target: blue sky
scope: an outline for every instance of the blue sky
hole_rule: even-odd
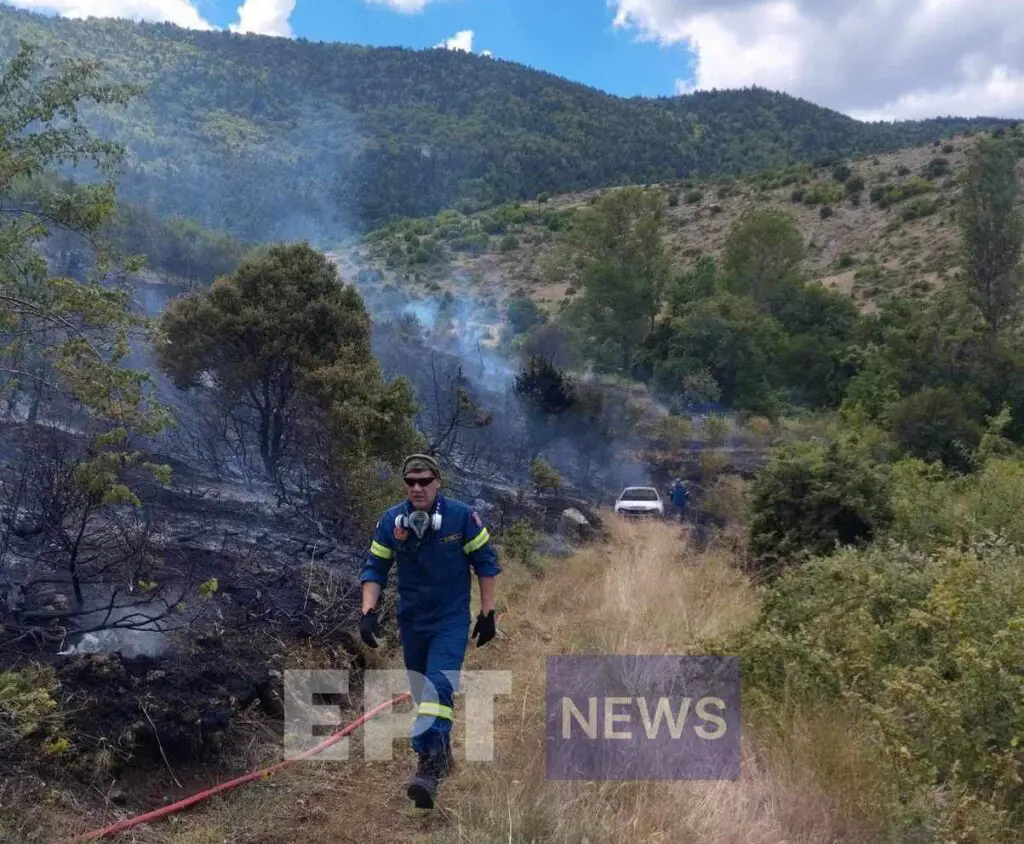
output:
[[[433,3],[414,14],[401,14],[384,5],[370,5],[361,0],[298,0],[289,20],[294,34],[315,40],[340,41],[378,46],[395,45],[426,49],[465,30],[473,31],[473,52],[488,50],[496,57],[523,63],[619,95],[673,96],[675,79],[689,75],[691,55],[683,46],[662,47],[653,42],[638,42],[634,33],[612,27],[614,10],[594,0],[449,0]],[[238,0],[202,0],[196,6],[212,24],[223,28],[237,20]]]

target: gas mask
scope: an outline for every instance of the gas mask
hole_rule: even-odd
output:
[[[412,530],[418,539],[422,540],[428,528],[439,531],[442,523],[442,516],[436,509],[432,514],[425,511],[416,510],[406,514],[400,514],[396,519],[396,526],[402,530]]]

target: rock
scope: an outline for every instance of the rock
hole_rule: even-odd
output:
[[[563,522],[570,533],[583,542],[592,538],[595,534],[595,530],[587,517],[578,509],[574,507],[569,507],[562,511],[561,515]]]
[[[589,522],[587,519],[578,509],[570,507],[562,511],[562,516],[567,520],[574,523],[579,526],[589,526]]]

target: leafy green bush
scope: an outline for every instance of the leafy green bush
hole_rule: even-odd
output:
[[[894,518],[889,533],[896,540],[912,544],[916,548],[933,550],[946,545],[964,545],[977,535],[998,536],[1011,543],[1024,545],[1024,461],[1011,457],[994,456],[989,458],[971,475],[957,475],[943,469],[941,465],[912,458],[900,461],[894,465],[892,473],[892,502]]]
[[[530,477],[535,487],[535,491],[540,494],[547,490],[556,491],[562,486],[562,480],[559,474],[552,468],[548,462],[541,457],[537,457],[530,463]]]
[[[749,548],[758,569],[770,570],[833,552],[837,546],[859,545],[872,540],[892,519],[889,482],[885,469],[860,449],[844,443],[795,442],[777,449],[751,484]]]
[[[939,156],[931,159],[922,169],[922,173],[925,177],[934,179],[946,175],[950,170],[949,159]]]
[[[841,202],[844,194],[842,185],[833,183],[820,183],[813,186],[809,191],[805,192],[803,200],[805,204],[811,206],[825,204],[833,204]]]
[[[891,429],[900,448],[906,454],[918,457],[926,461],[940,461],[949,467],[964,470],[970,468],[970,454],[980,443],[983,428],[973,421],[965,401],[956,391],[946,387],[923,389],[898,401],[889,412]]]
[[[929,216],[933,214],[938,210],[939,206],[938,200],[933,197],[921,197],[908,202],[901,210],[900,215],[903,220],[908,221]]]
[[[721,646],[742,660],[745,693],[774,700],[803,701],[850,707],[877,726],[889,758],[902,771],[901,782],[908,800],[942,790],[948,795],[940,812],[943,835],[927,840],[1020,841],[1024,823],[1024,702],[1018,665],[1024,645],[1024,556],[1006,541],[974,539],[966,548],[924,553],[904,544],[879,544],[810,563],[779,578],[767,594],[759,622]]]
[[[502,532],[499,539],[503,559],[510,560],[535,574],[543,574],[543,566],[536,551],[536,545],[539,535],[527,520],[518,520]]]
[[[887,207],[913,197],[922,195],[932,191],[934,187],[929,180],[919,177],[915,177],[902,184],[889,187],[879,199],[874,199],[874,190],[872,194],[873,200],[881,207]]]

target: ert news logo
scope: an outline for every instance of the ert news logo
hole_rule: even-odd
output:
[[[546,739],[547,779],[561,780],[734,780],[740,776],[740,683],[738,657],[710,657],[607,655],[548,656],[546,684]]]

